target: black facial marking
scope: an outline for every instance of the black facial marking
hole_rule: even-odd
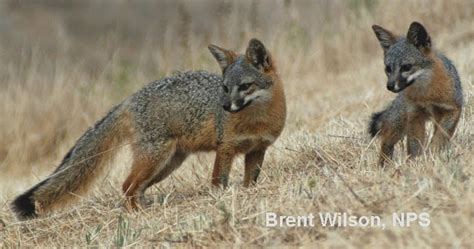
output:
[[[241,110],[246,107],[250,105],[252,102],[252,100],[248,101],[245,105],[242,106],[240,110]]]
[[[406,72],[411,70],[412,66],[412,64],[406,64],[402,65],[400,70],[403,72]]]
[[[415,79],[413,79],[407,82],[407,86],[408,86],[414,83],[415,81]]]
[[[246,84],[241,84],[238,89],[240,91],[245,91],[249,89],[252,84],[253,83],[244,83]]]
[[[223,105],[223,109],[226,111],[231,112],[230,109],[231,106],[230,103],[227,103]]]
[[[395,93],[401,92],[402,91],[414,83],[415,81],[414,79],[410,81],[407,81],[407,79],[403,77],[400,77],[398,81],[398,85],[399,89],[395,90],[393,84],[390,88],[388,84],[387,87],[387,89]]]
[[[224,110],[225,110],[231,113],[235,113],[239,112],[248,106],[252,103],[252,100],[248,101],[247,103],[243,104],[243,100],[239,100],[237,103],[237,106],[239,106],[239,109],[235,110],[231,110],[230,105],[231,104],[223,106]]]

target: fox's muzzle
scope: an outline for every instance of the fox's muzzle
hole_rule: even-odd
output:
[[[396,82],[394,81],[391,81],[387,82],[387,88],[388,90],[393,92],[394,91]]]
[[[406,80],[408,79],[402,78],[401,79],[394,81],[388,81],[387,84],[387,88],[388,90],[393,92],[396,93],[400,92],[412,84],[413,84],[415,80],[413,79],[409,81]]]
[[[243,99],[239,99],[239,100],[231,102],[227,102],[223,105],[223,109],[226,111],[233,113],[239,112],[240,111],[251,104],[252,102],[253,101],[249,101],[245,103]]]

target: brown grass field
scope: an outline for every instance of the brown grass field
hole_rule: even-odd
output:
[[[30,3],[5,0],[0,5],[0,247],[214,247],[395,248],[468,248],[474,246],[474,100],[474,0],[393,1],[372,0],[300,1],[144,1],[134,4],[130,1],[74,1],[67,4],[56,1]],[[149,82],[179,71],[203,69],[219,73],[219,67],[207,49],[209,43],[242,52],[252,36],[261,39],[276,59],[280,75],[284,80],[288,109],[285,131],[269,151],[257,186],[249,188],[242,187],[243,171],[242,158],[234,164],[229,187],[225,190],[212,188],[210,180],[214,153],[191,156],[182,167],[161,183],[152,187],[146,196],[149,206],[137,212],[126,211],[120,185],[130,170],[129,154],[126,146],[88,195],[79,197],[80,201],[48,216],[25,222],[17,221],[8,207],[13,198],[50,174],[79,136],[111,107]],[[417,20],[428,28],[435,46],[455,62],[463,82],[466,104],[450,150],[442,155],[425,154],[413,161],[408,161],[403,145],[397,147],[394,164],[383,170],[376,166],[378,145],[367,135],[366,128],[371,113],[382,109],[395,95],[386,90],[381,49],[371,29],[371,24],[378,24],[404,35],[410,23]],[[314,227],[265,227],[265,215],[268,211],[283,215],[304,215],[322,212],[345,212],[352,215],[379,215],[390,225],[393,212],[428,212],[431,223],[427,228],[415,223],[408,227],[323,227],[317,221]]]

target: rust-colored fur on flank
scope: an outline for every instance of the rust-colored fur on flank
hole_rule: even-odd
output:
[[[181,135],[177,142],[177,147],[181,150],[192,153],[192,152],[207,151],[211,151],[216,149],[217,145],[216,137],[215,118],[211,116],[209,119],[205,121],[200,130],[195,134],[191,136],[184,134]],[[176,132],[180,132],[180,128],[176,126]]]

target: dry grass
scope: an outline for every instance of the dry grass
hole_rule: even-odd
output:
[[[369,247],[408,247],[467,248],[474,244],[474,219],[473,120],[474,4],[470,0],[400,1],[367,1],[260,1],[236,3],[187,2],[132,5],[127,1],[114,4],[103,2],[71,5],[49,4],[25,4],[20,1],[9,1],[0,5],[0,138],[0,243],[1,247],[60,246],[147,246],[212,247],[237,246]],[[246,189],[242,187],[243,168],[241,159],[234,166],[230,187],[223,191],[209,187],[213,155],[200,154],[187,160],[181,169],[147,193],[150,207],[132,214],[125,211],[120,186],[129,169],[128,152],[121,153],[106,176],[88,196],[80,197],[83,201],[51,216],[25,222],[16,222],[8,206],[13,197],[48,175],[77,138],[115,103],[142,87],[145,83],[178,70],[203,69],[217,72],[218,68],[206,48],[209,42],[242,51],[250,37],[261,38],[277,59],[280,73],[285,82],[289,114],[285,131],[269,152],[258,186]],[[437,47],[453,59],[461,75],[466,97],[466,105],[450,151],[442,156],[427,154],[412,162],[406,162],[406,155],[398,150],[394,166],[385,171],[376,166],[377,149],[366,133],[366,123],[371,113],[381,108],[394,96],[385,90],[381,51],[370,28],[370,24],[377,23],[403,34],[413,19],[425,23]],[[312,228],[264,227],[265,212],[274,212],[284,216],[323,212],[345,212],[356,215],[379,215],[390,219],[392,212],[429,212],[432,224],[426,229],[417,225],[405,228],[325,228],[318,225]]]

